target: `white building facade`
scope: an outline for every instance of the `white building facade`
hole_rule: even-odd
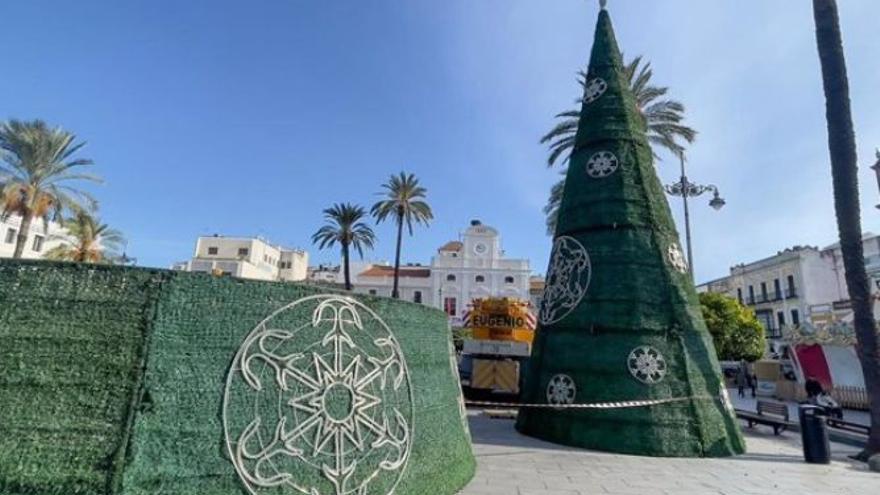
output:
[[[460,320],[467,311],[471,301],[478,298],[495,297],[507,297],[529,300],[529,279],[531,272],[528,260],[505,258],[501,245],[499,231],[474,219],[462,235],[461,241],[449,242],[438,250],[438,254],[433,257],[431,265],[432,277],[432,290],[438,295],[438,304],[434,305],[443,309],[455,320]]]
[[[214,273],[249,279],[280,281],[306,281],[308,266],[308,252],[298,249],[290,249],[274,245],[261,238],[215,236],[198,237],[193,258],[189,261],[175,266],[175,268],[187,271]]]
[[[56,237],[65,235],[66,231],[58,224],[50,221],[47,229],[41,219],[35,219],[31,224],[22,255],[23,259],[40,259],[50,250],[62,243]],[[12,258],[17,240],[20,227],[21,219],[20,215],[12,215],[0,222],[0,258]]]
[[[457,241],[451,241],[439,248],[430,265],[408,264],[400,267],[399,288],[401,299],[431,306],[444,310],[454,323],[460,323],[473,299],[491,297],[507,297],[530,300],[530,268],[528,260],[506,258],[502,249],[500,235],[496,229],[474,220]],[[390,296],[393,286],[393,265],[372,263],[365,267],[352,264],[352,281],[355,292],[386,296]]]
[[[768,339],[777,340],[782,339],[782,329],[787,326],[797,327],[806,324],[822,324],[832,320],[847,321],[853,317],[849,313],[849,299],[839,244],[834,244],[822,249],[809,246],[796,246],[764,259],[731,267],[729,276],[702,284],[697,290],[721,293],[737,299],[754,310],[758,319],[765,328]],[[875,297],[875,316],[879,309],[876,303],[880,278],[880,236],[866,233],[863,243],[866,266],[873,278],[871,286]]]

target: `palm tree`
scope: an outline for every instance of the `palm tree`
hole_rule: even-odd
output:
[[[44,255],[48,259],[90,263],[116,263],[120,258],[119,249],[125,242],[124,236],[117,230],[109,227],[87,212],[80,209],[73,218],[68,219],[66,227],[67,235],[52,235],[49,240],[61,241],[61,244],[51,249]]]
[[[21,215],[21,220],[13,257],[20,258],[27,240],[33,219],[41,219],[46,230],[50,220],[64,222],[63,214],[67,209],[74,212],[95,207],[97,202],[87,193],[71,186],[70,182],[82,180],[94,182],[101,182],[95,175],[79,172],[80,168],[92,164],[92,160],[73,157],[86,143],[74,143],[76,136],[60,128],[51,129],[41,120],[26,122],[12,120],[0,125],[0,200],[2,204],[0,215],[4,220],[14,214]]]
[[[865,450],[859,455],[866,460],[871,455],[880,453],[880,343],[874,318],[869,283],[864,264],[858,186],[856,145],[851,113],[847,73],[836,0],[812,0],[816,31],[818,52],[821,64],[826,105],[826,115],[831,163],[834,200],[846,282],[853,309],[855,331],[858,343],[858,353],[871,405],[871,430]]]
[[[352,289],[350,273],[350,248],[354,248],[362,259],[364,248],[372,249],[375,242],[375,236],[372,228],[361,220],[367,215],[363,207],[347,203],[342,203],[323,210],[326,224],[313,234],[312,242],[318,245],[320,249],[331,247],[338,243],[340,244],[343,258],[344,267],[345,289],[350,291]]]
[[[685,107],[681,102],[664,98],[670,88],[654,86],[650,83],[654,72],[649,61],[642,66],[643,56],[637,56],[624,66],[624,75],[633,93],[647,132],[647,138],[651,144],[668,150],[676,155],[683,154],[685,147],[679,142],[693,143],[698,132],[684,124]],[[580,109],[573,109],[556,115],[561,120],[554,128],[541,138],[541,144],[549,144],[550,152],[548,159],[548,166],[552,167],[564,156],[563,162],[566,166],[575,143],[576,134],[579,123]],[[564,187],[566,170],[562,170],[562,179],[552,186],[547,204],[543,209],[545,214],[548,234],[552,236],[555,231],[556,221]],[[577,80],[584,92],[587,86],[587,73],[580,70]],[[579,98],[576,103],[582,103]]]
[[[398,175],[392,175],[387,183],[381,185],[385,190],[379,193],[387,198],[376,202],[371,209],[371,213],[379,224],[390,217],[397,223],[397,235],[392,297],[399,298],[399,272],[403,227],[406,224],[410,237],[413,233],[413,223],[428,225],[433,216],[430,206],[424,201],[427,190],[419,185],[419,181],[414,174],[407,174],[402,172]]]

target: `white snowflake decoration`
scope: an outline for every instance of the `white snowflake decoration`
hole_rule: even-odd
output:
[[[612,153],[608,151],[601,151],[592,155],[587,162],[586,167],[587,174],[592,178],[601,179],[609,176],[615,172],[619,166],[619,162],[616,156]]]
[[[589,255],[583,245],[571,236],[560,236],[555,240],[547,273],[547,277],[539,317],[539,321],[545,326],[561,320],[574,310],[587,292],[591,276],[591,265]]]
[[[335,295],[320,295],[303,298],[275,312],[258,325],[247,337],[234,358],[224,391],[223,420],[227,449],[241,481],[251,495],[265,494],[334,495],[391,494],[405,471],[412,445],[413,431],[413,398],[409,373],[401,350],[391,331],[378,315],[352,298]],[[385,486],[380,493],[373,486]]]
[[[670,264],[680,273],[687,273],[688,269],[688,264],[684,257],[680,248],[676,242],[669,245],[667,253]]]
[[[563,374],[557,374],[551,378],[547,386],[546,395],[548,404],[557,405],[568,405],[574,402],[576,394],[576,385],[574,381],[570,376]]]
[[[585,90],[584,101],[588,104],[593,102],[603,95],[607,89],[607,84],[602,78],[595,78],[590,80]]]
[[[663,380],[667,372],[667,366],[664,357],[659,351],[652,347],[648,346],[640,346],[632,350],[627,359],[627,367],[631,374],[638,380],[647,384],[656,384]]]

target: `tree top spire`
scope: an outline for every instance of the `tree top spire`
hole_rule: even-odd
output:
[[[607,8],[607,0],[599,0],[600,6],[601,9],[604,10]]]

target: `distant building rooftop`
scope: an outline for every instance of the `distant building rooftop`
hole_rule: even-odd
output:
[[[463,250],[463,243],[459,241],[451,241],[446,243],[446,244],[439,248],[439,251],[455,251],[457,252]]]
[[[369,268],[358,275],[361,277],[388,277],[393,276],[394,270],[394,266],[373,265]],[[430,278],[430,269],[426,268],[401,266],[399,270],[399,277],[424,278]]]

